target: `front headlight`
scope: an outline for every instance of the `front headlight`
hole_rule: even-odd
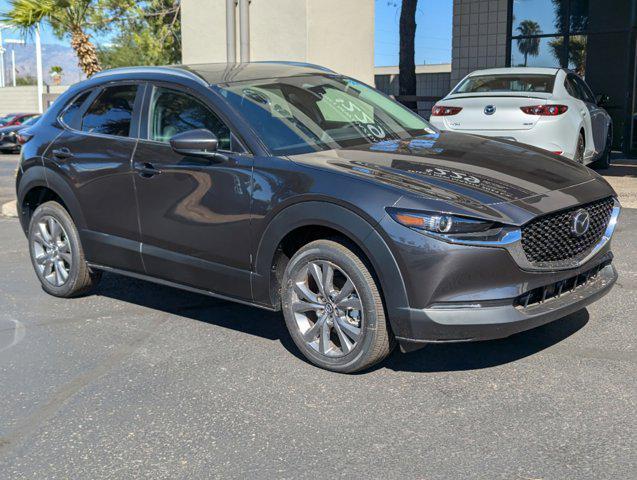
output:
[[[410,228],[436,234],[448,235],[486,232],[498,226],[495,222],[481,220],[451,215],[435,213],[418,212],[395,209],[388,209],[388,212],[394,220],[403,225]]]

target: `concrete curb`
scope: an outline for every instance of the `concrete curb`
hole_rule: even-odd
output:
[[[0,214],[5,217],[17,217],[17,201],[13,200],[2,205]]]

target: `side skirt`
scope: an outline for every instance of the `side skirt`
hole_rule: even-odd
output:
[[[279,309],[275,307],[247,301],[230,297],[213,292],[196,288],[138,273],[88,262],[87,263],[90,268],[91,268],[122,275],[162,285],[191,292],[208,296],[220,299],[270,311],[279,311]]]

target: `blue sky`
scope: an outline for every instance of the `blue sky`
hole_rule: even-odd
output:
[[[452,0],[419,0],[416,17],[417,31],[416,29],[415,58],[416,64],[451,63],[452,11]],[[398,65],[399,33],[400,0],[375,0],[376,9],[375,40],[375,62],[376,66]]]
[[[415,58],[417,64],[449,63],[451,58],[452,4],[452,0],[419,0],[417,15],[416,50]],[[400,0],[375,0],[376,9],[375,28],[375,64],[381,66],[398,64],[399,30],[398,26],[400,11]],[[47,26],[42,29],[42,43],[53,43],[69,45],[69,39],[60,40],[55,37]],[[3,38],[19,38],[19,34],[4,30]],[[8,4],[7,0],[0,0],[0,11],[6,11]]]

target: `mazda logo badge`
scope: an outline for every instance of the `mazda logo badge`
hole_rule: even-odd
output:
[[[487,105],[484,109],[484,113],[487,115],[491,115],[495,113],[496,109],[497,108],[493,105]]]
[[[576,237],[579,237],[585,234],[588,230],[590,226],[590,216],[588,212],[584,209],[580,209],[572,215],[571,226],[571,234]]]

